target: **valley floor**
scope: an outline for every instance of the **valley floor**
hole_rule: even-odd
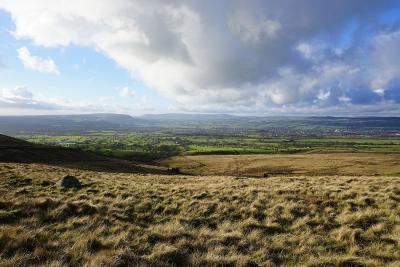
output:
[[[34,164],[0,163],[0,266],[24,266],[28,265],[69,266],[299,266],[400,266],[400,176],[275,176],[268,178],[238,178],[230,176],[179,176],[107,173],[77,170]],[[65,175],[75,175],[84,185],[80,190],[67,190],[59,188],[56,182]]]
[[[357,176],[363,175],[372,176],[400,176],[400,154],[371,153],[332,153],[310,154],[301,154],[285,155],[281,154],[269,155],[208,155],[186,156],[179,156],[173,157],[160,161],[161,165],[173,167],[179,167],[185,174],[202,175],[229,175],[233,176],[237,175],[255,177],[263,177],[265,173],[267,176],[292,175],[322,176],[326,175]]]

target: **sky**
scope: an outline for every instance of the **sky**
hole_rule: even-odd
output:
[[[0,0],[0,115],[68,114],[108,112],[136,115],[152,113],[226,113],[244,115],[400,116],[400,1],[380,0],[253,0],[202,0],[146,0],[56,0]]]

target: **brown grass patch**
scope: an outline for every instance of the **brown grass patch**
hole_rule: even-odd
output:
[[[348,176],[400,175],[400,157],[398,154],[358,153],[326,153],[324,154],[307,154],[285,155],[280,154],[274,155],[209,155],[187,156],[179,156],[173,157],[160,161],[161,165],[180,168],[183,173],[197,175],[223,175],[257,177],[284,176],[302,175],[313,176],[337,175]]]

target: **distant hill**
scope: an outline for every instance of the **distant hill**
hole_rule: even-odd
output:
[[[206,121],[214,121],[235,120],[239,120],[242,118],[246,118],[233,115],[225,114],[196,114],[174,113],[168,113],[166,114],[146,114],[138,117],[136,117],[144,120],[159,121],[189,121],[193,122]]]
[[[130,132],[134,131],[143,132],[165,131],[171,133],[192,133],[196,132],[207,133],[214,133],[261,132],[279,135],[286,134],[290,131],[296,134],[328,134],[337,133],[379,135],[398,135],[400,131],[400,117],[333,117],[329,116],[321,117],[304,117],[286,116],[274,117],[240,116],[225,114],[188,114],[180,113],[158,114],[149,114],[136,117],[122,114],[102,113],[98,114],[68,115],[26,116],[0,116],[0,133],[9,135],[32,134],[62,135],[75,134],[84,134],[92,132],[111,131]]]
[[[158,173],[165,173],[165,171],[159,168],[135,163],[128,161],[101,156],[91,152],[83,151],[76,149],[54,146],[35,144],[11,137],[0,134],[0,162],[27,163],[43,163],[47,164],[80,169],[102,171],[123,172]]]
[[[19,133],[49,133],[47,134],[63,132],[65,133],[72,132],[103,131],[124,129],[135,126],[140,120],[124,114],[117,114],[101,113],[99,114],[67,115],[52,115],[30,116],[0,116],[0,132],[8,134]]]

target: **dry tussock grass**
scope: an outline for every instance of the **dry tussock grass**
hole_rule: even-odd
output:
[[[377,175],[392,176],[400,176],[400,158],[399,154],[374,153],[326,153],[322,154],[298,154],[286,155],[282,154],[260,155],[208,155],[186,156],[178,156],[165,159],[160,161],[161,165],[179,167],[184,173],[198,175],[240,175],[256,177],[262,177],[264,173],[271,176],[294,175],[319,176],[330,175],[353,176],[373,176]]]
[[[234,177],[160,176],[155,175],[115,174],[75,170],[32,164],[0,164],[0,266],[11,266],[41,265],[50,266],[270,266],[400,266],[400,177],[273,177],[265,179],[238,179]],[[84,184],[81,190],[62,190],[54,184],[65,174],[75,175]]]

